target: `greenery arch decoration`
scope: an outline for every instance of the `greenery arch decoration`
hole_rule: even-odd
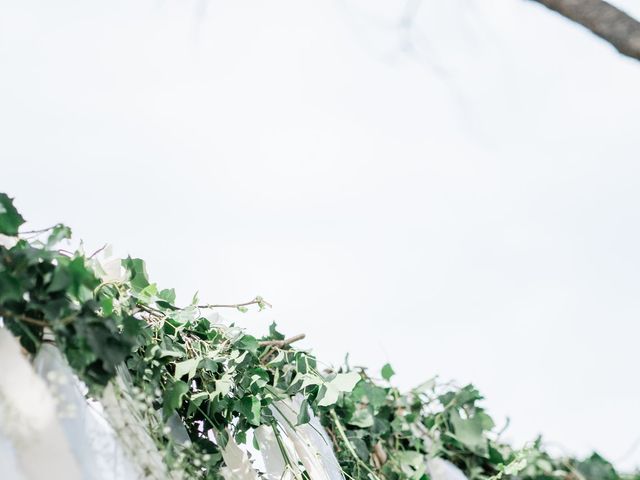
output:
[[[57,345],[79,378],[89,387],[89,395],[97,397],[125,366],[135,393],[135,405],[148,421],[147,427],[170,471],[180,471],[186,479],[218,479],[224,463],[221,451],[231,434],[239,444],[248,442],[248,433],[260,425],[269,425],[279,432],[272,413],[275,401],[301,394],[303,400],[297,416],[298,425],[308,423],[312,411],[328,432],[345,478],[360,480],[428,480],[424,465],[428,458],[441,457],[454,463],[472,480],[524,479],[531,480],[640,480],[640,474],[623,475],[597,453],[584,460],[551,457],[538,439],[519,451],[501,441],[492,419],[481,406],[482,396],[472,384],[459,388],[433,379],[404,394],[390,383],[394,371],[386,364],[377,379],[362,368],[321,369],[312,353],[294,348],[301,335],[287,338],[272,324],[263,336],[255,336],[236,326],[217,323],[210,313],[220,308],[263,309],[270,306],[261,296],[236,306],[200,303],[196,295],[188,306],[177,306],[174,289],[161,289],[149,280],[143,261],[135,257],[103,263],[96,253],[60,250],[59,243],[71,237],[71,229],[61,224],[43,230],[21,231],[24,220],[7,194],[0,195],[0,318],[29,355],[36,354],[46,331],[52,331]],[[188,445],[173,441],[165,422],[176,413],[192,440]]]

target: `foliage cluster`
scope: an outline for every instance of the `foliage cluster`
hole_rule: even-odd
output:
[[[508,478],[534,480],[640,480],[640,476],[623,476],[597,453],[585,460],[551,458],[538,440],[523,450],[515,450],[500,441],[491,418],[481,406],[482,395],[471,385],[459,388],[432,380],[404,394],[390,384],[394,369],[385,365],[378,380],[359,368],[321,369],[313,354],[292,347],[297,337],[286,339],[272,323],[266,335],[258,338],[236,326],[217,322],[216,307],[263,308],[269,306],[261,297],[242,305],[201,305],[196,295],[188,306],[178,306],[173,289],[160,289],[149,280],[143,260],[132,258],[105,263],[82,251],[70,252],[58,248],[61,241],[70,238],[71,230],[61,224],[42,231],[19,232],[24,220],[7,195],[0,193],[0,310],[4,322],[29,354],[36,354],[46,331],[54,332],[55,341],[80,379],[89,387],[90,395],[98,396],[123,369],[153,438],[171,471],[180,471],[183,478],[217,479],[224,464],[221,451],[231,434],[239,444],[250,441],[252,429],[269,424],[278,435],[274,412],[280,399],[302,394],[304,400],[297,416],[298,424],[308,423],[311,412],[318,416],[330,435],[345,477],[360,480],[428,480],[427,461],[435,457],[447,458],[474,480]],[[177,417],[191,438],[189,443],[177,441],[168,425]]]

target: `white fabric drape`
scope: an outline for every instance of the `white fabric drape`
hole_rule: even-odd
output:
[[[315,480],[345,480],[333,451],[332,444],[318,419],[309,410],[310,421],[302,425],[296,425],[298,414],[302,406],[303,397],[297,394],[294,398],[284,399],[274,403],[272,410],[274,417],[278,422],[283,438],[289,441],[293,447],[292,452],[287,451],[294,465],[301,462],[309,476]],[[281,453],[272,448],[274,457],[278,454],[282,457]],[[281,464],[278,459],[277,465]]]
[[[449,461],[439,458],[432,458],[427,461],[427,469],[432,480],[467,480],[467,478],[461,470]]]
[[[43,381],[34,371],[32,367],[21,351],[16,338],[4,328],[0,328],[0,405],[0,429],[5,439],[9,440],[15,452],[16,467],[13,472],[19,479],[20,475],[26,480],[49,480],[54,477],[68,480],[78,480],[82,478],[81,471],[71,451],[63,430],[58,421],[56,413],[56,402]],[[4,453],[10,451],[3,447]]]
[[[82,472],[82,478],[86,480],[135,480],[140,478],[140,471],[136,468],[123,448],[117,434],[108,422],[101,404],[86,398],[86,388],[73,373],[64,357],[55,345],[45,342],[41,347],[33,362],[34,369],[47,383],[57,402],[59,419],[66,438],[73,454]]]

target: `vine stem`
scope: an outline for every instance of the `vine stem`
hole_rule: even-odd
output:
[[[364,468],[373,478],[375,480],[381,480],[376,474],[367,464],[363,462],[357,454],[348,438],[340,420],[336,413],[334,409],[330,409],[330,414],[334,422],[339,435],[345,444],[346,448],[360,466]]]
[[[260,297],[257,297],[252,300],[247,302],[235,304],[210,304],[198,305],[197,308],[207,309],[218,308],[237,308],[249,306],[254,305],[265,305],[271,308],[273,306]]]
[[[4,309],[0,309],[0,316],[4,317],[8,317],[27,323],[38,326],[46,327],[50,325],[46,322],[41,320],[35,319],[25,315],[21,314],[17,314]]]
[[[18,232],[18,235],[38,234],[52,230],[60,224],[56,224],[47,228],[39,229],[35,230],[23,231]]]

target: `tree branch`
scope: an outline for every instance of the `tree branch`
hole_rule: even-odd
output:
[[[306,335],[304,334],[300,334],[295,336],[294,336],[284,340],[268,340],[259,342],[259,346],[276,346],[274,347],[282,348],[300,340],[304,339]]]
[[[620,53],[640,61],[640,22],[618,8],[603,0],[533,0],[583,26],[615,47]]]
[[[22,314],[18,314],[4,309],[0,309],[0,317],[12,318],[19,321],[30,324],[42,327],[46,327],[50,325],[42,320],[32,318],[28,316]]]

